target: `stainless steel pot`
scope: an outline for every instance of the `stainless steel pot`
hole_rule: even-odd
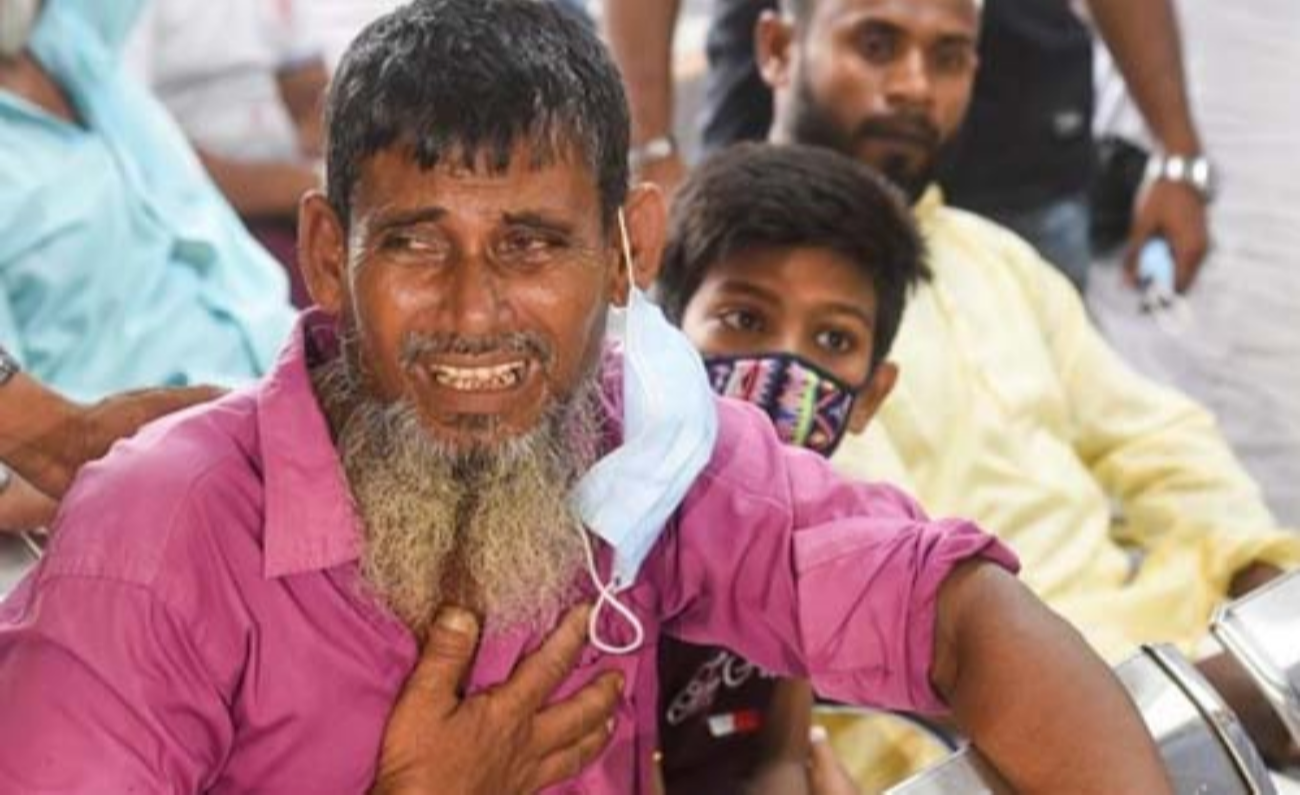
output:
[[[0,533],[0,600],[2,600],[35,565],[40,558],[41,548],[29,535],[23,534]]]
[[[1245,667],[1296,740],[1300,743],[1300,571],[1277,579],[1219,610],[1212,620],[1211,631],[1226,649]]]
[[[1172,646],[1144,646],[1141,652],[1118,666],[1115,672],[1131,695],[1159,747],[1176,792],[1180,795],[1277,795],[1266,768],[1234,715],[1200,674]],[[889,795],[1002,795],[1014,792],[973,748],[967,747],[948,759],[889,790]]]

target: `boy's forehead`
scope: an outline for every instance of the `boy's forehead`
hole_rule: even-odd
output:
[[[876,291],[867,267],[844,253],[828,247],[795,246],[756,248],[739,251],[723,257],[707,270],[705,278],[716,290],[736,293],[750,292],[753,296],[814,311],[830,306],[861,315],[870,322],[875,313]]]

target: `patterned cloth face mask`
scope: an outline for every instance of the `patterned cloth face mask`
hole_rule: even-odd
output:
[[[705,363],[711,385],[718,395],[755,404],[769,415],[782,442],[809,449],[829,458],[846,432],[859,387],[852,387],[804,358],[788,353],[766,353],[747,356],[705,357]]]

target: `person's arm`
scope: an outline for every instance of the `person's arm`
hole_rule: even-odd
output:
[[[811,795],[862,795],[860,788],[832,747],[828,731],[820,725],[815,725],[810,733],[811,744],[808,776]]]
[[[1206,611],[1235,587],[1257,584],[1261,577],[1249,570],[1257,564],[1285,570],[1300,565],[1300,535],[1278,527],[1258,488],[1232,452],[1210,413],[1187,397],[1137,374],[1112,350],[1093,325],[1076,291],[1028,249],[1007,254],[1020,276],[1027,299],[1035,309],[1069,410],[1068,426],[1075,452],[1105,492],[1116,500],[1123,517],[1120,541],[1143,550],[1143,575],[1156,574],[1169,563],[1193,560],[1199,576],[1188,579],[1186,567],[1176,564],[1167,569],[1179,571],[1180,585],[1190,604],[1204,604]]]
[[[62,495],[82,465],[103,455],[112,443],[135,432],[140,426],[162,415],[214,398],[223,392],[211,387],[152,389],[123,393],[89,405],[76,404],[24,374],[19,373],[0,389],[0,459],[40,491],[56,499]]]
[[[197,147],[198,155],[208,173],[240,215],[249,218],[276,218],[290,220],[296,218],[299,200],[309,191],[321,187],[317,163],[323,155],[323,133],[322,104],[329,75],[322,59],[312,58],[286,67],[275,75],[281,100],[294,126],[301,157],[293,160],[249,161],[223,156]]]
[[[19,475],[9,470],[4,464],[0,462],[0,534],[38,531],[48,527],[57,512],[58,503],[54,499],[39,491]]]
[[[22,477],[37,484],[38,488],[64,489],[70,478],[70,461],[82,457],[77,406],[20,371],[0,389],[0,460],[13,469]]]
[[[1123,516],[1120,541],[1141,551],[1139,578],[1178,588],[1188,604],[1206,612],[1228,596],[1239,596],[1300,564],[1300,535],[1278,527],[1255,484],[1236,459],[1210,413],[1184,396],[1151,382],[1130,369],[1106,343],[1091,322],[1075,290],[1034,254],[1025,250],[1016,261],[1029,302],[1035,307],[1069,406],[1075,449],[1103,489],[1117,501]],[[1252,738],[1271,762],[1290,762],[1297,754],[1280,722],[1236,663],[1221,654],[1199,662],[1198,667],[1241,717]]]
[[[1173,793],[1159,753],[1138,712],[1118,680],[1075,630],[1044,606],[1030,591],[999,567],[975,561],[958,567],[945,581],[939,593],[935,647],[931,678],[935,688],[948,702],[959,725],[1018,793]]]
[[[321,186],[315,169],[305,161],[244,161],[218,155],[198,148],[197,153],[206,170],[226,198],[241,216],[248,218],[277,218],[290,220],[296,217],[299,200],[308,192]]]
[[[230,747],[233,726],[224,697],[231,693],[213,673],[195,624],[181,619],[150,591],[138,584],[97,577],[45,576],[44,564],[7,598],[5,619],[0,625],[0,744],[0,792],[56,792],[71,795],[111,792],[199,793],[206,790]]]
[[[1187,93],[1179,29],[1171,0],[1150,0],[1136,4],[1127,0],[1089,0],[1089,10],[1162,154],[1192,157],[1203,154],[1202,145],[1194,123]],[[1210,245],[1204,198],[1187,184],[1156,180],[1143,191],[1136,207],[1127,260],[1132,270],[1137,250],[1146,239],[1159,235],[1168,239],[1177,261],[1177,288],[1181,291],[1190,288]]]
[[[761,738],[761,762],[750,777],[745,789],[746,795],[798,795],[810,792],[809,779],[811,714],[814,700],[811,686],[805,680],[783,679],[777,683],[773,697],[765,714]]]
[[[710,464],[680,508],[676,524],[660,541],[652,565],[668,632],[690,643],[721,645],[775,674],[808,678],[818,694],[848,703],[931,714],[954,710],[995,766],[1026,791],[1090,793],[1167,792],[1160,759],[1120,684],[1083,641],[1000,568],[1015,569],[1014,556],[995,539],[962,520],[930,521],[913,501],[887,485],[843,482],[821,459],[782,447],[761,411],[719,403],[719,441]],[[1104,758],[1107,770],[1066,777]]]
[[[277,82],[281,99],[295,126],[301,155],[308,160],[317,160],[324,156],[323,113],[323,103],[329,80],[328,71],[323,58],[317,57],[281,70],[277,75]]]
[[[606,37],[614,57],[622,72],[631,114],[633,149],[656,140],[671,139],[674,129],[674,101],[672,59],[674,34],[682,0],[604,0],[604,19]],[[685,176],[685,167],[680,154],[674,153],[645,162],[634,177],[659,184],[670,194]]]

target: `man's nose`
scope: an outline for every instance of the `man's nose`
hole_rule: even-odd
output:
[[[456,264],[449,280],[443,305],[458,334],[469,336],[494,333],[500,328],[507,304],[504,297],[503,284],[489,263],[481,257],[466,257]]]
[[[933,86],[929,60],[924,50],[914,47],[907,50],[890,65],[886,89],[890,102],[893,106],[915,108],[930,108],[933,96]]]

